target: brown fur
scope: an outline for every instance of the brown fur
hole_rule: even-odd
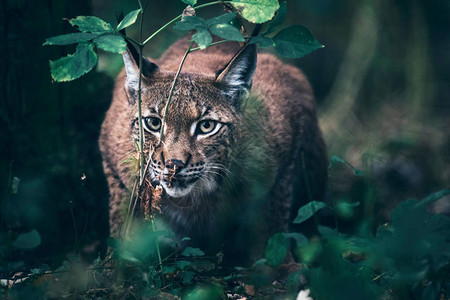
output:
[[[303,152],[311,192],[314,200],[321,200],[326,186],[326,170],[327,162],[325,148],[317,122],[312,90],[304,75],[294,67],[283,63],[271,54],[258,54],[257,65],[253,78],[252,91],[247,101],[239,100],[238,105],[226,98],[221,91],[224,87],[215,82],[215,72],[226,64],[238,49],[238,44],[227,43],[204,50],[193,52],[187,58],[173,96],[167,119],[167,130],[162,146],[157,147],[157,136],[147,131],[145,137],[146,149],[152,149],[151,170],[163,170],[163,166],[172,159],[185,163],[185,174],[200,174],[200,169],[212,162],[221,166],[210,173],[199,175],[210,177],[204,180],[197,180],[193,189],[185,196],[172,198],[165,190],[162,199],[162,218],[179,238],[190,235],[193,244],[216,251],[223,247],[230,261],[239,262],[262,255],[267,238],[274,233],[288,230],[290,222],[300,206],[308,202],[301,157]],[[132,175],[129,164],[121,163],[137,151],[133,139],[138,139],[137,114],[137,105],[133,103],[135,95],[125,87],[126,72],[122,71],[117,80],[112,103],[102,127],[100,141],[104,167],[110,190],[110,226],[112,235],[117,235],[124,217],[120,207],[128,201]],[[181,40],[170,47],[157,63],[160,69],[143,78],[142,107],[144,115],[152,108],[161,116],[175,72],[187,47],[187,40]],[[205,108],[211,109],[225,125],[214,135],[197,140],[190,132],[190,127],[200,116]],[[252,111],[251,106],[257,102],[261,105]]]

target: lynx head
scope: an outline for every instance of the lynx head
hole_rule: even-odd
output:
[[[239,132],[240,113],[242,101],[250,87],[256,64],[256,51],[254,45],[248,45],[226,66],[215,76],[202,74],[200,69],[198,74],[181,72],[167,112],[166,124],[161,142],[159,142],[165,106],[175,73],[163,70],[147,59],[143,59],[142,74],[142,110],[145,146],[151,153],[148,175],[153,183],[160,183],[168,195],[173,198],[196,197],[204,193],[214,192],[227,175],[230,162],[230,146],[235,142]],[[139,140],[138,107],[137,103],[139,71],[138,65],[139,59],[135,50],[131,49],[123,55],[127,75],[125,87],[130,109],[130,121],[131,133],[135,140]]]

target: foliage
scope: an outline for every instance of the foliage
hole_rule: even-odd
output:
[[[323,202],[316,201],[312,201],[307,204],[299,208],[297,215],[298,216],[294,219],[293,223],[298,224],[302,223],[311,217],[319,210],[328,206]]]
[[[229,13],[206,20],[198,16],[180,15],[162,27],[143,42],[135,41],[121,33],[122,30],[134,24],[142,14],[144,10],[140,9],[129,12],[121,21],[114,30],[111,24],[97,17],[89,16],[80,16],[70,20],[69,23],[81,32],[66,34],[49,38],[48,37],[43,45],[58,45],[62,46],[78,43],[77,52],[55,61],[50,61],[51,77],[58,82],[74,80],[89,72],[97,63],[97,57],[94,46],[108,52],[117,53],[122,53],[126,51],[126,39],[142,48],[158,33],[176,20],[183,19],[175,24],[174,29],[185,31],[196,31],[191,38],[203,50],[212,44],[212,35],[218,36],[225,41],[238,41],[243,42],[247,40],[262,47],[268,47],[272,46],[279,55],[291,58],[299,58],[319,48],[323,47],[306,27],[299,25],[295,25],[284,29],[271,38],[267,36],[275,31],[277,27],[282,25],[286,15],[286,2],[282,2],[280,7],[278,0],[233,0],[228,2],[235,8],[236,12]],[[240,24],[234,20],[237,15],[253,23],[267,23],[267,31],[252,38],[243,36],[239,29]],[[196,6],[196,1],[189,0],[182,1],[196,9],[220,3],[220,0]]]
[[[262,23],[272,19],[275,13],[279,8],[278,0],[232,0],[231,3],[242,15],[242,17],[253,23]]]
[[[392,211],[390,221],[377,227],[375,231],[362,227],[351,233],[343,233],[338,229],[317,224],[318,235],[308,238],[298,232],[278,233],[270,238],[266,247],[265,257],[248,268],[237,267],[226,272],[217,267],[220,262],[219,257],[207,257],[201,249],[190,247],[182,248],[178,246],[173,233],[167,230],[156,231],[146,223],[130,237],[121,241],[110,239],[111,254],[103,260],[97,259],[89,266],[82,262],[78,255],[68,255],[61,267],[52,271],[46,265],[30,270],[28,274],[11,279],[11,287],[6,292],[14,298],[29,297],[56,298],[62,295],[73,298],[88,299],[92,297],[147,298],[165,297],[171,299],[176,296],[188,299],[224,299],[226,294],[235,294],[241,297],[258,298],[282,293],[288,298],[294,298],[300,289],[309,289],[313,299],[407,299],[412,295],[418,299],[437,299],[445,294],[449,287],[447,275],[450,270],[450,217],[431,214],[427,211],[427,206],[450,194],[450,190],[442,190],[420,200],[411,199],[402,202]],[[288,251],[292,251],[301,269],[290,272],[283,281],[274,281],[274,271],[283,267]],[[314,201],[299,208],[297,219],[306,220],[326,208],[336,213],[338,208]],[[39,234],[34,231],[18,236],[13,243],[14,247],[25,249],[39,240]],[[180,249],[165,256],[159,264],[155,244],[171,244],[174,249]],[[334,163],[344,161],[336,158],[330,162],[330,170]],[[349,209],[355,209],[357,205],[349,204]],[[190,238],[183,238],[183,242],[189,242]]]
[[[79,43],[74,54],[59,59],[55,61],[50,61],[50,66],[52,70],[52,78],[57,81],[63,82],[64,81],[69,81],[80,77],[88,72],[97,64],[98,58],[96,53],[94,52],[92,43]]]
[[[36,229],[32,229],[30,232],[26,233],[20,234],[17,238],[13,243],[14,246],[20,249],[31,249],[35,248],[39,246],[41,242],[41,238],[39,233]]]
[[[226,40],[235,41],[246,41],[239,30],[239,29],[229,23],[236,17],[236,13],[229,13],[206,20],[196,16],[185,16],[182,21],[175,24],[175,29],[188,31],[196,29],[197,33],[193,35],[193,40],[199,45],[200,49],[204,49],[211,45],[212,39],[211,33]]]

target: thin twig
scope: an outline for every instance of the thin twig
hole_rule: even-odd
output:
[[[176,85],[180,73],[187,56],[188,56],[194,43],[194,41],[192,41],[189,46],[184,55],[178,69],[173,81],[172,84],[167,101],[165,106],[164,111],[161,128],[160,133],[159,144],[164,138],[164,131],[166,124],[168,109],[169,106],[173,95],[174,89]]]
[[[142,4],[140,0],[138,0],[138,1],[140,8],[141,12],[143,12],[143,8]]]
[[[140,154],[140,178],[142,178],[144,174],[143,175],[144,169],[144,139],[142,119],[142,76],[143,54],[143,46],[142,46],[140,47],[139,48],[139,71],[138,94],[138,120],[139,124]],[[140,25],[140,37],[142,34],[142,30],[143,22],[142,24],[143,16],[143,12],[141,12]]]
[[[220,41],[214,42],[209,45],[208,47],[214,46],[220,44],[227,42],[232,42],[229,40],[222,40]],[[197,48],[193,48],[189,51],[192,52],[197,51],[202,49],[199,47],[195,47]]]
[[[78,232],[77,227],[73,210],[73,202],[71,201],[69,201],[70,211],[73,225],[74,229],[75,239],[77,252],[79,252],[80,249],[79,248]]]
[[[143,44],[125,35],[119,34],[119,36],[120,36],[136,45],[138,47],[144,46],[143,45]]]
[[[129,203],[127,218],[123,234],[122,238],[128,236],[131,225],[132,218],[134,217],[134,209],[132,209],[136,206],[133,204],[137,201],[137,197],[134,196],[137,189],[138,181],[137,179],[133,187],[132,192]]]
[[[159,242],[158,243],[158,238],[156,238],[156,248],[158,257],[159,265],[161,273],[161,280],[163,284],[164,285],[165,285],[164,274],[162,274],[163,267],[162,262],[160,251]],[[152,216],[151,221],[151,223],[153,232],[156,232],[156,227],[154,222],[154,218]]]
[[[175,22],[181,19],[183,15],[181,14],[177,16],[160,28],[145,40],[142,44],[145,45],[153,38],[162,31],[169,26]],[[198,6],[192,7],[195,9],[200,9],[209,6],[217,4],[222,3],[222,1],[213,1],[215,2],[206,3]]]

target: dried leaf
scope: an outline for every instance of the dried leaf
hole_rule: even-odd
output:
[[[159,185],[153,190],[153,194],[152,197],[153,197],[151,205],[152,211],[151,211],[153,215],[157,210],[158,213],[162,213],[161,208],[161,198],[163,190],[162,186],[160,185]]]
[[[194,8],[191,8],[193,7],[189,5],[183,10],[182,15],[182,20],[187,16],[195,16],[195,12]]]

